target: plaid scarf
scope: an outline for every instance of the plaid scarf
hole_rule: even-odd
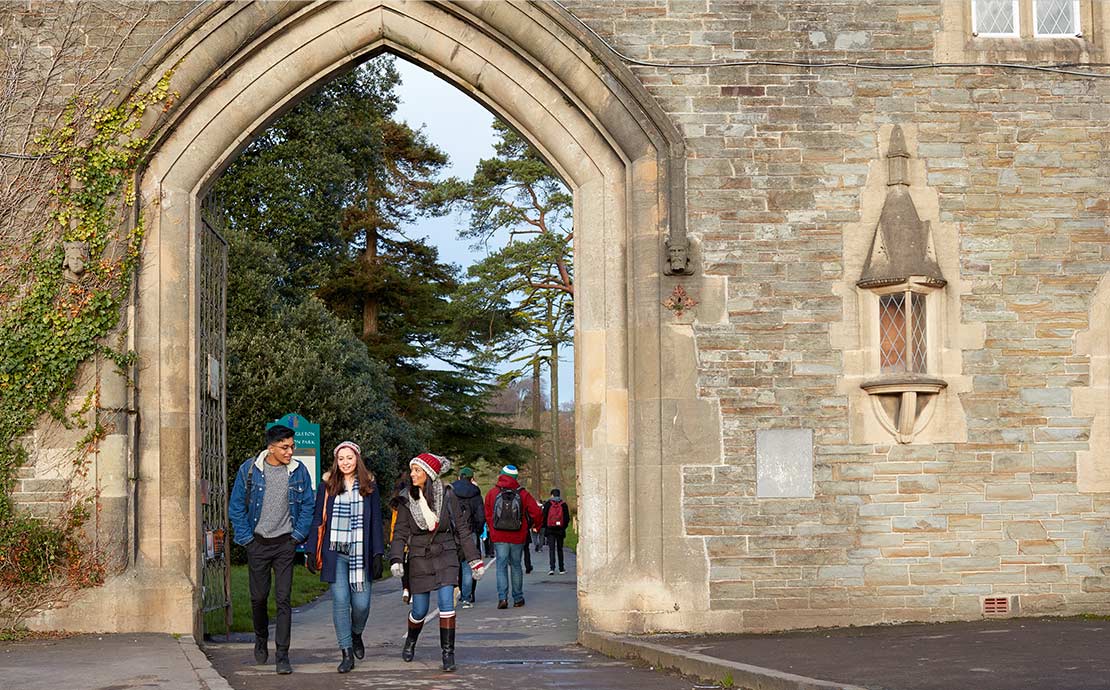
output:
[[[336,496],[333,507],[329,537],[333,549],[340,544],[347,545],[348,561],[348,578],[351,590],[357,592],[363,591],[365,587],[365,560],[363,550],[363,499],[359,492],[357,476],[350,490]]]

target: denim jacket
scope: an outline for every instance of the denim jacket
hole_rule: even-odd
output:
[[[265,482],[263,469],[268,450],[263,450],[255,459],[244,462],[237,473],[229,502],[229,517],[234,533],[234,542],[244,546],[253,540],[255,528],[260,518],[265,490]],[[288,490],[289,510],[291,518],[293,542],[302,543],[306,538],[313,518],[314,494],[309,473],[303,464],[293,458],[287,467],[289,473]],[[248,503],[246,495],[246,481],[248,473],[253,473],[251,477],[251,496]]]

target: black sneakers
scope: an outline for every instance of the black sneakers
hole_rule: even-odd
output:
[[[292,674],[292,668],[288,657],[288,653],[279,651],[277,655],[275,673],[282,675]]]
[[[256,636],[254,651],[254,657],[256,664],[261,665],[266,663],[268,659],[268,648],[267,650],[268,638]]]

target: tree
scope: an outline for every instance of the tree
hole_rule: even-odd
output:
[[[433,185],[433,177],[448,159],[421,134],[395,119],[399,78],[391,58],[379,58],[326,84],[302,100],[247,147],[216,184],[214,194],[226,211],[231,227],[265,243],[257,250],[270,252],[267,260],[284,268],[272,274],[273,288],[290,308],[311,297],[319,298],[346,332],[359,335],[370,360],[383,364],[391,380],[391,395],[398,413],[426,431],[422,438],[439,452],[458,454],[456,459],[514,456],[510,430],[484,411],[483,404],[492,389],[492,373],[468,362],[473,340],[460,328],[450,298],[457,286],[459,269],[440,261],[435,248],[404,236],[402,227],[434,209],[420,202]],[[259,257],[242,253],[232,256],[232,274]],[[243,311],[270,308],[264,299],[243,306]],[[245,295],[258,291],[260,286],[239,284]],[[233,333],[244,326],[229,318]]]
[[[392,401],[393,385],[385,366],[372,360],[350,326],[332,315],[320,300],[311,297],[289,302],[277,288],[287,278],[286,269],[276,258],[278,252],[263,240],[236,229],[228,229],[229,263],[237,269],[229,273],[228,298],[229,336],[228,423],[229,476],[233,476],[240,463],[260,450],[265,423],[294,410],[321,426],[321,441],[327,467],[327,450],[342,440],[356,440],[384,487],[391,487],[405,461],[421,450],[428,437],[401,417]]]
[[[480,311],[484,304],[492,322],[500,322],[505,326],[489,335],[484,362],[506,357],[530,365],[544,359],[550,370],[553,472],[556,485],[561,481],[558,423],[558,362],[560,346],[572,341],[573,317],[572,197],[556,173],[527,141],[503,122],[493,124],[498,139],[494,157],[480,161],[471,180],[465,182],[454,178],[443,182],[424,198],[428,207],[441,209],[460,206],[470,212],[469,227],[460,233],[480,246],[507,235],[507,243],[467,270],[471,281],[460,287],[458,301]]]

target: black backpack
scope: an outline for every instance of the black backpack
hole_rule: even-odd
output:
[[[519,531],[523,524],[523,515],[522,502],[519,491],[514,489],[501,487],[493,505],[493,528],[502,531]]]

